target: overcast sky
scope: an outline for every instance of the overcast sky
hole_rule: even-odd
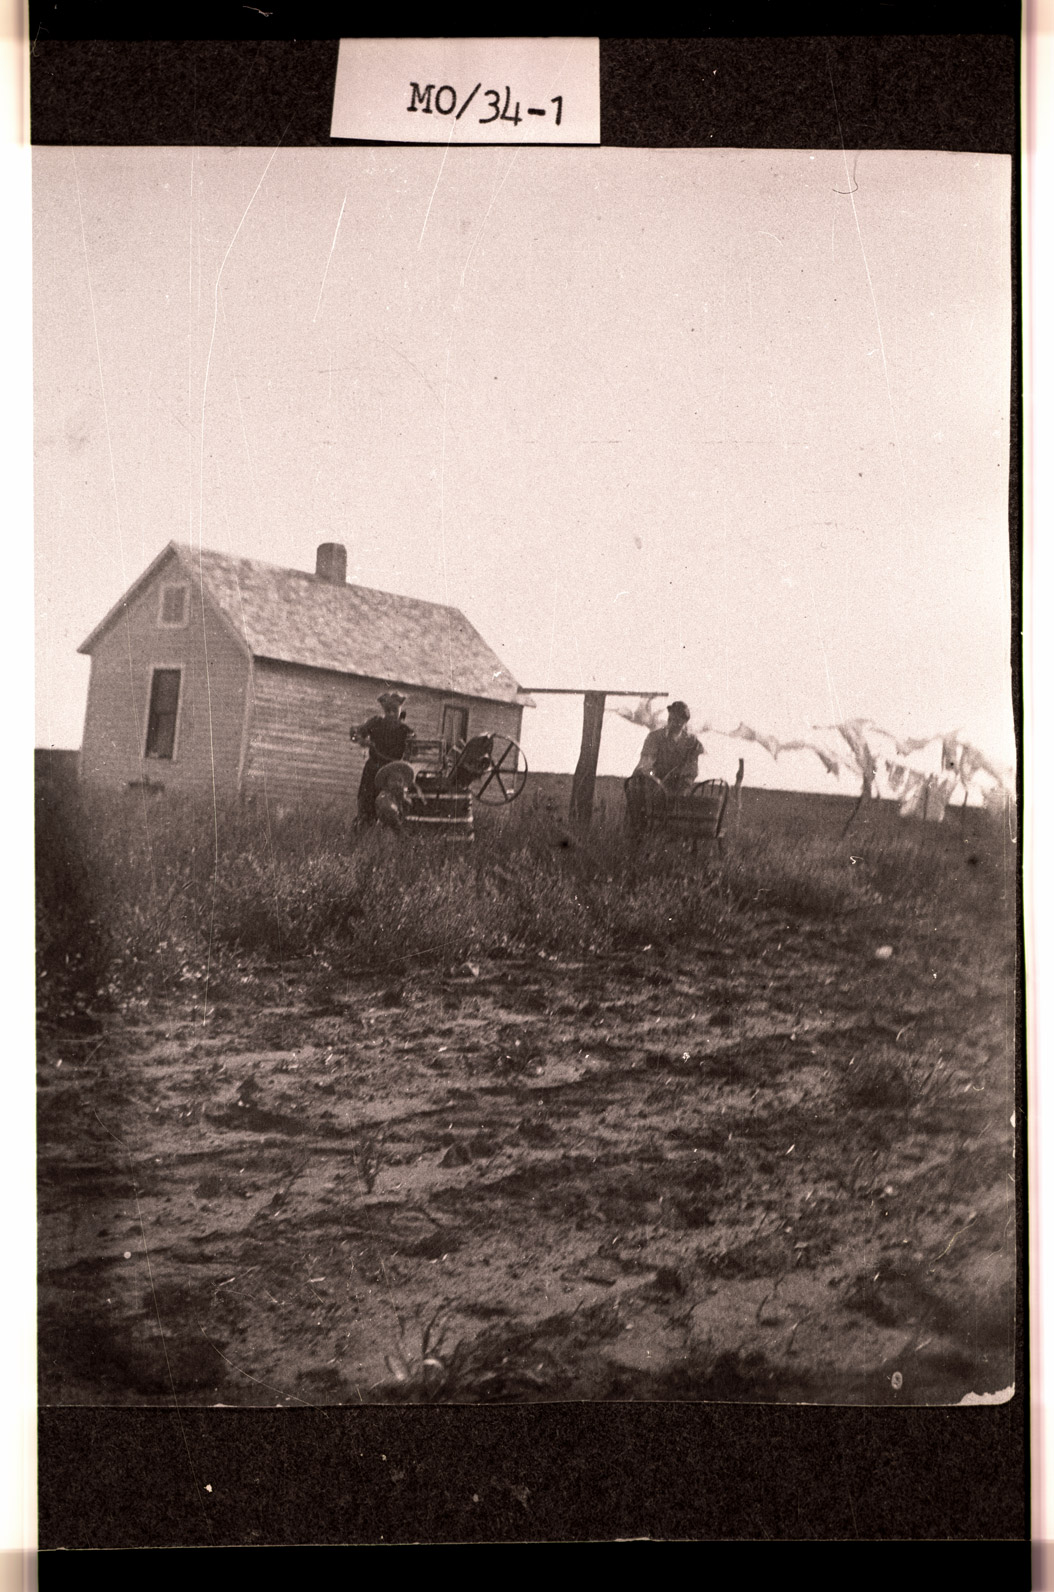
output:
[[[997,759],[1012,761],[1007,497],[1011,311],[1009,158],[949,154],[565,149],[118,150],[34,150],[38,745],[79,745],[89,670],[75,647],[170,538],[310,570],[320,540],[347,544],[350,580],[461,607],[522,684],[665,690],[690,702],[696,722],[802,736],[813,726],[861,715],[905,736],[959,730]],[[572,768],[581,724],[578,702],[540,698],[523,731],[532,767]],[[835,784],[813,758],[779,765],[754,748],[747,782]],[[629,771],[643,732],[608,716],[600,771]],[[730,746],[705,736],[709,772],[725,772]]]

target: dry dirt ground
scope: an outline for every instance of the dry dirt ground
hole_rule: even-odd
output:
[[[410,1400],[693,1399],[934,1404],[1007,1389],[1014,1376],[1013,952],[948,936],[894,947],[886,957],[861,925],[788,924],[775,918],[752,929],[751,944],[576,961],[539,956],[425,970],[395,968],[320,985],[289,969],[265,968],[206,1008],[197,996],[42,1032],[39,1053],[40,1370],[42,1403],[284,1405]]]

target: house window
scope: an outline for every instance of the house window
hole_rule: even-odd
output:
[[[449,745],[466,742],[468,738],[468,709],[463,707],[444,706],[442,713],[441,735],[443,740]]]
[[[158,669],[153,670],[147,725],[145,756],[151,758],[171,760],[174,754],[181,683],[181,669]]]
[[[159,625],[164,628],[181,628],[186,626],[188,615],[188,589],[184,583],[179,585],[164,585],[161,589]]]

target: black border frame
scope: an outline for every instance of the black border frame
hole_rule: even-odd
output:
[[[75,1561],[50,1549],[229,1548],[397,1544],[683,1542],[803,1543],[1026,1544],[1029,1536],[1023,949],[1019,946],[1018,1027],[1019,1321],[1015,1397],[1007,1405],[966,1409],[885,1409],[699,1404],[261,1410],[44,1408],[39,1411],[39,1538],[50,1574]],[[854,30],[830,33],[801,7],[758,5],[701,13],[707,31],[691,38],[601,39],[602,144],[629,146],[924,148],[1011,154],[1013,158],[1014,276],[1010,507],[1013,632],[1021,634],[1020,12],[1007,4],[986,5],[984,32],[950,31],[947,8],[888,4],[857,7]],[[103,4],[53,0],[29,6],[31,125],[33,143],[329,145],[337,38],[295,37],[306,8],[274,0],[269,14],[245,5],[213,5],[201,37],[174,41],[152,36],[149,22],[127,39],[124,14]],[[1014,720],[1021,740],[1021,658],[1014,658]],[[187,1562],[194,1574],[214,1557],[207,1550]],[[720,69],[699,89],[701,61]]]

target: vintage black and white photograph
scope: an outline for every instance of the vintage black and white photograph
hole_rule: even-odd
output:
[[[39,1354],[42,1405],[241,1406],[647,1401],[936,1406],[1005,1401],[1014,1393],[1017,769],[1011,682],[1011,162],[1008,156],[900,151],[434,147],[238,148],[45,146],[33,155]]]

